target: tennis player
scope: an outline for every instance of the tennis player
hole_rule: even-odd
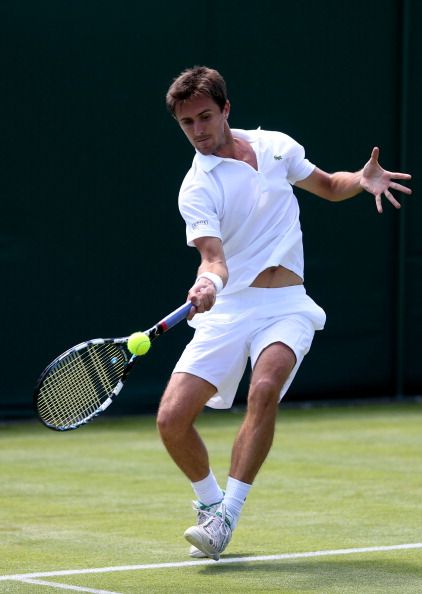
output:
[[[364,190],[374,195],[378,212],[382,212],[382,194],[396,208],[401,207],[390,190],[411,194],[411,190],[394,180],[410,180],[410,175],[385,171],[378,162],[379,148],[374,148],[368,162],[360,171],[327,173],[308,161],[302,146],[286,135],[277,131],[231,129],[228,122],[230,107],[224,79],[216,70],[201,66],[185,70],[171,84],[166,97],[167,106],[197,153],[180,189],[179,208],[186,225],[187,243],[199,250],[200,264],[196,279],[187,296],[193,305],[189,319],[196,332],[175,367],[161,401],[157,417],[157,425],[164,444],[174,461],[191,482],[196,499],[197,523],[186,530],[185,537],[191,544],[191,556],[218,559],[230,541],[249,491],[272,445],[278,404],[290,385],[311,345],[315,332],[324,328],[325,312],[307,295],[303,282],[303,251],[298,202],[292,189],[296,186],[327,200],[336,202],[354,197]],[[232,448],[230,469],[224,491],[219,485],[210,466],[207,448],[193,424],[205,405],[222,410],[231,407],[249,358],[252,369],[246,413]]]

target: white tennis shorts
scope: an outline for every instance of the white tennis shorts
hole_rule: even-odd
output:
[[[280,394],[280,400],[289,388],[305,355],[309,350],[316,330],[323,329],[326,317],[324,311],[307,295],[303,285],[279,288],[261,288],[249,287],[237,293],[219,296],[216,303],[211,310],[203,314],[197,314],[189,324],[196,329],[193,339],[187,345],[172,373],[186,372],[204,379],[216,387],[217,393],[207,402],[207,406],[218,409],[226,409],[231,407],[249,359],[253,368],[261,352],[272,343],[282,342],[292,349],[296,357],[296,364],[284,385]]]

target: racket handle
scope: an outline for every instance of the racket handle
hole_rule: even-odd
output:
[[[162,320],[156,325],[162,327],[164,332],[168,330],[183,320],[187,317],[193,305],[191,302],[187,302],[169,314]]]
[[[149,337],[151,341],[153,340],[183,320],[187,317],[193,305],[191,302],[187,302],[169,314],[158,323],[147,331],[145,332]]]

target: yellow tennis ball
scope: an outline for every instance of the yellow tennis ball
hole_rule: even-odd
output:
[[[139,356],[144,355],[149,351],[151,344],[150,338],[145,333],[141,332],[135,332],[129,337],[127,345],[130,352],[135,355]]]

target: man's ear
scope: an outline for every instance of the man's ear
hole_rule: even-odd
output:
[[[226,100],[225,107],[224,105],[223,112],[225,119],[228,119],[230,111],[230,104],[229,100]]]

